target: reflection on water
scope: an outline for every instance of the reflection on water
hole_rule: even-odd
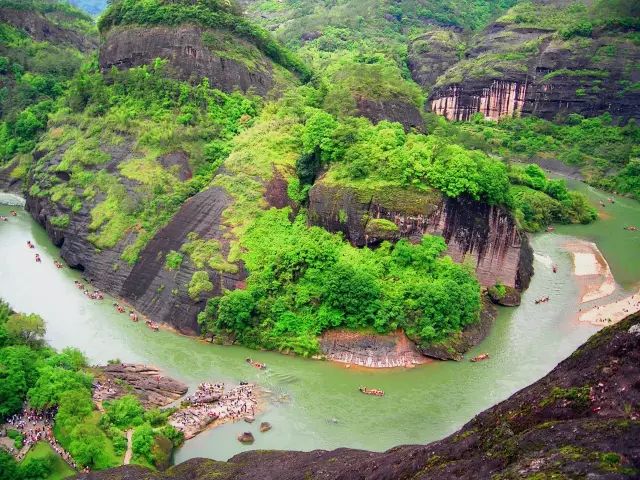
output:
[[[342,446],[375,450],[382,450],[401,443],[423,443],[438,439],[456,430],[476,414],[543,376],[595,331],[594,327],[569,320],[576,310],[578,289],[571,272],[571,257],[560,248],[566,238],[556,234],[535,236],[531,243],[536,253],[534,277],[519,309],[501,309],[497,322],[488,338],[467,357],[486,351],[492,357],[486,362],[435,362],[418,368],[375,371],[349,370],[339,365],[235,347],[217,346],[166,331],[154,332],[114,311],[108,297],[102,303],[89,300],[72,284],[79,274],[68,269],[59,270],[52,264],[58,253],[43,230],[22,210],[19,216],[0,225],[0,295],[19,310],[39,313],[47,321],[47,340],[55,347],[75,346],[83,350],[94,364],[116,358],[128,362],[143,362],[155,365],[192,386],[201,381],[220,380],[236,383],[243,380],[256,382],[269,391],[270,407],[251,427],[244,423],[228,424],[190,440],[176,453],[177,462],[196,456],[224,459],[247,449],[329,449]],[[256,442],[250,446],[240,445],[235,434],[245,430],[255,430]],[[356,390],[359,385],[385,389],[384,398],[362,395]],[[25,242],[30,239],[35,242],[44,262],[37,265]],[[258,371],[243,362],[247,355],[267,364],[267,371]],[[275,428],[263,434],[254,426],[268,420]],[[534,299],[542,295],[550,295],[549,303],[535,305]],[[547,257],[560,268],[557,274],[552,273]],[[5,214],[11,208],[0,206],[0,214]]]

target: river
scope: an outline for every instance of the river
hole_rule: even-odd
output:
[[[306,450],[344,447],[383,450],[399,444],[431,442],[455,431],[475,415],[543,376],[598,329],[573,320],[577,307],[578,287],[572,274],[572,257],[561,246],[573,235],[596,241],[624,287],[630,287],[640,280],[639,235],[612,227],[612,222],[640,225],[640,204],[621,200],[606,208],[607,220],[589,226],[563,227],[561,233],[533,235],[531,243],[536,252],[535,275],[519,309],[501,309],[496,324],[487,339],[470,353],[488,352],[492,357],[486,362],[434,362],[417,368],[372,371],[346,368],[340,365],[236,347],[217,346],[167,331],[154,332],[114,311],[108,297],[102,302],[89,301],[73,284],[80,274],[69,269],[57,270],[53,264],[58,252],[39,225],[24,211],[0,225],[0,296],[18,310],[39,313],[47,323],[46,339],[55,348],[74,346],[85,352],[92,363],[103,363],[110,359],[152,364],[192,386],[202,381],[255,382],[271,392],[267,411],[256,420],[270,422],[274,428],[266,433],[255,433],[256,441],[252,446],[241,445],[236,439],[237,432],[258,429],[244,423],[228,424],[206,432],[187,442],[175,454],[176,463],[198,456],[224,460],[246,449],[281,449]],[[365,396],[356,391],[359,385],[385,389],[384,398]],[[36,264],[25,242],[30,239],[34,241],[43,259],[42,264]],[[243,361],[248,355],[268,365],[267,371],[254,370]],[[544,294],[552,297],[548,304],[535,305],[533,300]],[[547,256],[560,267],[554,275],[544,261]],[[0,205],[0,215],[7,215],[11,207]],[[591,198],[600,192],[589,192]]]

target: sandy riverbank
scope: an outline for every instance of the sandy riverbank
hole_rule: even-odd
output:
[[[595,243],[578,240],[573,240],[564,245],[566,249],[572,254],[574,263],[574,273],[577,277],[581,292],[581,304],[604,299],[615,293],[618,287],[607,263]],[[599,326],[605,326],[617,323],[633,313],[640,311],[640,292],[615,300],[611,300],[607,303],[592,306],[586,309],[580,308],[578,315],[579,321],[590,323]]]
[[[640,311],[640,291],[622,299],[608,304],[595,306],[579,314],[579,320],[601,326],[605,326],[614,324],[622,320],[631,314]]]
[[[605,259],[599,250],[595,243],[575,239],[565,244],[565,249],[572,254],[574,266],[574,273],[578,279],[581,297],[581,303],[584,303],[600,299],[608,296],[615,292],[616,288],[616,283],[614,278]]]

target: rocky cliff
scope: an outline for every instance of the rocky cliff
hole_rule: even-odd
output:
[[[136,239],[132,231],[112,249],[98,250],[90,241],[91,208],[93,204],[86,205],[72,216],[69,225],[63,229],[51,223],[53,218],[68,213],[68,209],[45,198],[27,195],[26,209],[45,229],[60,251],[62,258],[73,268],[79,269],[94,286],[117,297],[121,297],[151,319],[171,325],[183,333],[195,334],[200,330],[196,321],[197,313],[204,308],[205,298],[192,299],[186,288],[195,271],[200,269],[186,259],[177,270],[166,269],[165,256],[171,251],[179,251],[190,233],[194,232],[204,240],[223,240],[223,231],[220,220],[221,213],[228,203],[228,197],[220,188],[212,187],[196,195],[185,202],[169,223],[151,239],[143,250],[138,261],[133,266],[122,260],[122,252]],[[226,273],[204,266],[214,287],[211,294],[218,295],[225,289],[235,289],[245,276],[241,265],[236,273]],[[131,185],[130,195],[135,196],[136,192]]]
[[[65,20],[64,15],[58,11],[48,18],[40,12],[32,10],[18,10],[10,8],[0,8],[0,20],[26,32],[31,37],[37,41],[44,42],[44,41],[56,44],[65,44],[74,47],[83,52],[89,52],[97,47],[97,35],[87,35],[69,28],[65,28],[57,23],[56,20]]]
[[[151,64],[158,58],[168,60],[170,72],[177,78],[197,83],[206,77],[211,86],[227,92],[238,90],[245,92],[249,91],[264,96],[271,90],[275,83],[274,76],[275,65],[269,60],[251,43],[238,37],[225,32],[212,30],[193,25],[184,25],[176,27],[144,27],[128,26],[114,28],[108,31],[100,51],[99,61],[101,70],[106,71],[113,67],[122,69]]]
[[[525,234],[519,231],[512,216],[502,208],[488,205],[462,198],[457,199],[445,198],[437,192],[426,192],[410,191],[392,186],[374,189],[365,185],[347,186],[321,179],[312,188],[309,195],[309,220],[311,224],[321,226],[330,231],[343,233],[350,242],[357,246],[373,246],[385,240],[392,240],[402,237],[416,242],[425,234],[443,235],[448,247],[447,253],[458,263],[471,258],[480,281],[486,287],[500,282],[507,286],[524,289],[528,286],[532,272],[532,252]],[[397,228],[388,228],[389,222]]]
[[[504,16],[465,43],[461,38],[446,30],[432,32],[414,40],[410,46],[409,63],[414,79],[431,93],[427,102],[430,110],[451,120],[466,120],[479,111],[485,118],[496,119],[507,116],[534,115],[548,119],[571,113],[592,116],[608,112],[622,121],[637,117],[640,112],[640,92],[636,87],[640,74],[638,66],[640,48],[634,40],[632,27],[595,26],[588,34],[574,35],[560,31],[561,26],[555,26],[545,16],[562,14],[566,5],[555,1],[546,6],[538,1],[530,17],[517,12]],[[457,46],[460,59],[453,59]]]
[[[345,449],[305,452],[259,451],[239,454],[224,462],[195,458],[159,474],[137,466],[128,466],[102,472],[82,474],[76,478],[103,480],[201,479],[210,478],[233,480],[274,479],[286,480],[319,479],[370,480],[429,479],[511,479],[584,478],[619,479],[640,478],[640,382],[640,316],[634,315],[615,326],[607,328],[594,336],[544,378],[476,417],[456,433],[442,440],[426,445],[399,446],[382,453]]]

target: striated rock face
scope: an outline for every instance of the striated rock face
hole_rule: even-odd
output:
[[[640,79],[640,47],[622,32],[610,32],[602,29],[594,31],[589,38],[582,37],[565,40],[553,30],[496,22],[474,38],[465,57],[452,63],[452,49],[456,42],[439,31],[416,39],[410,49],[410,66],[415,80],[430,92],[428,106],[430,110],[451,120],[467,120],[478,111],[486,118],[495,120],[509,116],[534,115],[548,119],[571,113],[592,116],[608,112],[622,121],[638,116],[640,112],[640,91],[632,86]],[[442,42],[443,37],[451,43]]]
[[[383,335],[373,333],[369,334],[345,330],[329,330],[322,335],[319,341],[321,349],[327,359],[338,362],[373,368],[411,367],[428,361],[424,357],[401,330],[391,334]]]
[[[90,51],[97,47],[97,41],[94,39],[69,29],[62,28],[49,20],[41,14],[34,11],[20,10],[16,10],[8,8],[0,8],[0,18],[3,22],[7,22],[15,27],[23,30],[36,41],[45,41],[57,44],[66,44],[74,47],[81,51],[86,52]]]
[[[237,37],[225,36],[221,33],[190,25],[184,25],[177,27],[134,27],[116,28],[109,31],[100,50],[99,62],[101,70],[106,71],[113,67],[124,69],[153,63],[157,58],[169,60],[170,71],[178,78],[198,83],[204,78],[208,79],[211,86],[227,92],[238,90],[245,92],[251,91],[264,96],[275,85],[272,74],[273,64],[250,43]],[[231,48],[236,52],[233,56],[226,50]]]
[[[500,208],[465,199],[455,199],[443,198],[437,193],[408,192],[390,187],[381,191],[341,186],[320,180],[312,188],[309,195],[309,220],[311,224],[321,226],[332,232],[342,231],[348,240],[355,246],[374,245],[380,241],[367,235],[367,224],[373,219],[384,219],[394,223],[398,228],[399,236],[417,242],[425,234],[443,235],[448,247],[448,254],[458,263],[468,258],[473,260],[479,280],[483,285],[488,286],[501,282],[507,286],[524,289],[528,286],[532,272],[532,251],[525,235],[518,230],[514,220],[508,212]]]
[[[197,268],[186,260],[177,271],[171,271],[164,268],[166,254],[172,250],[179,251],[188,233],[194,232],[204,239],[222,239],[220,216],[228,201],[226,193],[220,188],[213,187],[196,195],[185,202],[169,223],[155,235],[142,252],[140,258],[133,267],[119,259],[130,240],[126,238],[111,249],[99,251],[89,242],[90,206],[73,215],[69,227],[63,230],[51,225],[51,218],[66,212],[58,205],[45,198],[27,196],[26,208],[39,223],[44,226],[53,242],[59,247],[62,258],[72,267],[83,271],[85,277],[95,286],[118,297],[122,297],[142,313],[156,321],[167,323],[184,333],[197,333],[199,329],[196,319],[197,314],[204,307],[205,299],[194,301],[188,295],[185,288]],[[223,273],[207,268],[214,290],[212,294],[219,295],[224,288],[229,289],[236,288],[246,275],[241,267],[237,274]]]
[[[146,408],[163,407],[182,397],[187,393],[188,387],[183,383],[169,377],[163,376],[157,368],[139,364],[112,364],[98,368],[102,376],[99,380],[101,388],[94,388],[93,399],[101,401],[118,398],[131,393],[135,394]]]
[[[525,98],[527,90],[527,84],[521,84],[517,82],[500,81],[496,80],[487,87],[478,87],[467,90],[460,86],[454,85],[438,92],[437,96],[429,101],[431,111],[454,121],[467,121],[476,113],[482,113],[485,118],[495,120],[508,116],[520,116],[525,103]]]
[[[407,131],[414,129],[421,131],[424,130],[424,122],[418,108],[414,105],[408,102],[397,99],[375,100],[361,97],[356,99],[356,113],[369,119],[375,124],[383,120],[401,123]]]
[[[599,332],[544,378],[477,416],[455,434],[431,444],[399,446],[382,453],[342,448],[332,451],[317,450],[310,452],[258,451],[242,453],[225,462],[194,458],[159,474],[136,465],[76,476],[81,479],[112,480],[176,480],[180,479],[203,480],[207,478],[255,480],[261,479],[300,480],[304,479],[379,480],[414,479],[419,480],[466,480],[540,478],[598,478],[615,480],[637,478],[640,471],[640,409],[640,315],[634,315],[619,324]]]

